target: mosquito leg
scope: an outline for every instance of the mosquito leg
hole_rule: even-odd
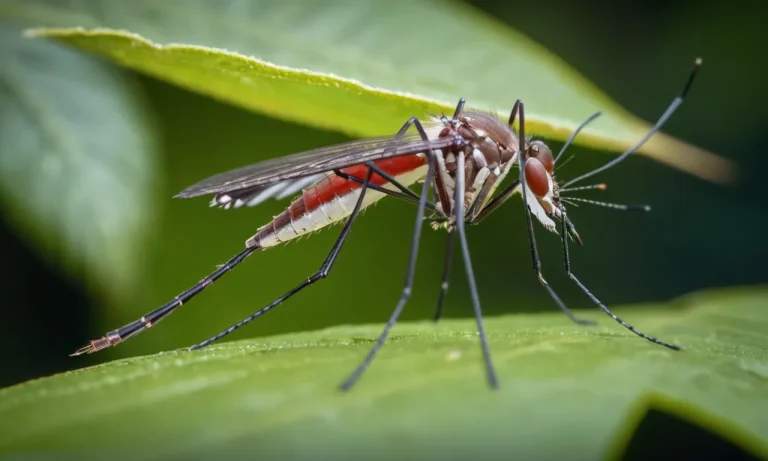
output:
[[[455,178],[455,204],[456,230],[459,236],[466,273],[471,295],[475,317],[489,385],[495,389],[499,387],[498,379],[492,362],[483,320],[479,297],[471,262],[468,245],[465,233],[464,222],[464,175],[465,171],[464,164],[465,155],[462,153],[456,156],[457,160],[457,166]]]
[[[566,306],[542,275],[540,258],[539,258],[531,215],[527,200],[526,187],[522,187],[522,191],[523,203],[525,212],[533,266],[539,280],[551,297],[562,311],[574,322],[581,325],[595,325],[594,321],[587,319],[582,319],[574,315],[572,311]],[[525,184],[525,152],[524,113],[524,107],[521,101],[519,107],[519,153],[520,176],[519,180],[520,184]],[[567,235],[564,235],[564,240],[567,240]]]
[[[365,164],[380,176],[399,189],[405,194],[411,197],[415,201],[419,201],[419,196],[409,188],[403,185],[399,182],[393,177],[384,171],[379,168],[374,162],[368,162]]]
[[[413,199],[414,203],[418,203],[420,199],[411,189],[403,185],[390,175],[376,166],[374,162],[367,162],[366,165],[373,169],[378,174],[399,189],[404,194],[409,196]],[[418,118],[414,116],[409,119],[401,128],[395,136],[395,138],[401,138],[411,126],[415,126],[422,139],[426,141],[429,139]],[[465,98],[460,98],[454,111],[453,118],[458,118],[464,110],[465,102]],[[445,212],[436,208],[435,204],[428,201],[427,206],[430,210],[437,213],[443,217],[447,217]],[[438,174],[436,178],[437,183],[436,186],[441,193],[445,190],[442,184],[442,180]],[[441,197],[440,200],[445,210],[449,203],[445,197]],[[379,192],[387,193],[382,190]]]
[[[463,98],[460,98],[455,109],[453,116],[454,119],[458,118],[462,113],[465,105],[465,98],[461,97]]]
[[[405,281],[401,296],[395,308],[383,330],[377,340],[363,360],[355,370],[340,386],[341,391],[348,391],[359,379],[371,363],[375,356],[386,340],[391,330],[394,326],[411,295],[417,256],[427,200],[430,186],[434,176],[436,167],[436,154],[430,149],[428,168],[422,187],[417,213],[408,261]],[[424,140],[428,139],[419,121],[413,122]]]
[[[368,187],[371,189],[396,197],[406,200],[409,200],[414,203],[418,203],[419,199],[419,195],[416,194],[410,189],[398,181],[393,177],[381,169],[373,162],[366,162],[366,166],[372,170],[388,182],[398,188],[401,192],[399,193],[395,191],[388,190],[376,184],[371,183]],[[350,175],[338,169],[333,170],[336,175],[345,179],[359,183],[363,183],[361,179]]]
[[[352,225],[359,214],[372,172],[369,168],[361,190],[361,191],[354,208],[343,228],[341,233],[318,271],[313,274],[308,278],[266,306],[221,332],[195,345],[190,347],[190,350],[196,350],[204,347],[232,333],[253,320],[268,312],[275,307],[308,286],[313,284],[319,280],[327,277],[339,253],[349,234]]]
[[[416,116],[412,116],[407,120],[394,136],[394,139],[402,138],[407,131],[412,126],[416,126],[417,130],[425,141],[429,139],[426,134],[421,124]],[[410,195],[416,200],[418,200],[418,196],[412,191],[395,180],[389,175],[381,170],[372,162],[367,162],[366,165],[378,174],[394,184],[405,194]]]
[[[443,305],[444,299],[449,287],[449,282],[452,259],[455,245],[455,232],[449,230],[448,235],[442,276],[438,301],[436,311],[434,317],[435,322],[439,321],[442,315]]]
[[[398,198],[413,204],[418,204],[419,200],[419,196],[414,194],[416,198],[413,199],[408,195],[395,191],[383,188],[384,187],[372,183],[368,185],[369,189],[374,190],[393,197]],[[363,180],[354,176],[349,175],[339,170],[334,170],[334,173],[338,176],[344,179],[362,184]],[[426,204],[426,208],[431,211],[438,214],[442,218],[447,218],[442,210],[437,208],[436,204],[428,201]],[[400,183],[396,181],[390,181],[399,188],[404,186]],[[385,179],[390,180],[385,177]]]
[[[370,183],[367,188],[405,201],[414,204],[418,204],[419,195],[417,195],[414,201],[410,196],[397,191],[386,189],[379,185]],[[341,178],[361,184],[365,181],[364,180],[345,173],[340,170],[334,170],[334,173]],[[442,211],[437,208],[435,203],[427,202],[426,204],[426,208],[442,215]]]
[[[252,253],[260,248],[255,246],[247,248],[233,257],[226,263],[192,287],[177,296],[172,300],[149,313],[139,319],[120,328],[109,332],[99,339],[93,340],[87,345],[79,349],[71,355],[73,356],[92,353],[115,345],[155,325],[183,304],[187,302],[223,275],[235,267]],[[416,117],[411,117],[401,128],[396,135],[399,139],[412,125],[417,124],[423,139],[428,139]],[[364,194],[365,186],[361,192],[361,198]],[[433,203],[431,209],[437,211]]]
[[[616,315],[585,287],[577,277],[572,273],[571,269],[568,242],[568,238],[563,238],[563,247],[565,267],[568,275],[581,290],[605,313],[631,332],[651,342],[668,348],[674,350],[681,350],[680,346],[668,343],[651,336],[645,334],[636,329]],[[566,219],[565,207],[561,205],[561,211],[563,215],[563,231],[565,231],[565,223]]]
[[[506,200],[510,198],[515,191],[519,187],[520,179],[516,180],[501,192],[491,199],[481,211],[472,219],[471,224],[477,224],[501,206]]]
[[[512,127],[514,123],[519,109],[522,105],[522,101],[519,99],[517,99],[512,107],[508,121],[508,126]]]
[[[185,303],[201,292],[226,273],[230,271],[252,253],[261,248],[254,246],[245,249],[233,257],[223,265],[190,288],[175,297],[170,301],[136,320],[122,327],[107,333],[101,338],[94,340],[70,355],[74,356],[93,353],[118,344],[139,333],[155,325]]]

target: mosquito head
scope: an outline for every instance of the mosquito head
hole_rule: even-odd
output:
[[[533,192],[538,196],[545,196],[550,192],[552,183],[551,179],[554,172],[555,161],[551,149],[542,141],[535,140],[528,143],[525,155],[526,165],[526,181]]]
[[[554,174],[555,160],[551,150],[544,142],[537,140],[532,140],[527,143],[525,151],[525,180],[527,188],[534,197],[543,210],[532,210],[537,217],[544,211],[545,215],[559,217],[559,201],[558,186],[554,179]],[[549,222],[541,221],[547,228],[551,227]]]

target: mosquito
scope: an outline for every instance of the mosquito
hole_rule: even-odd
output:
[[[395,135],[349,142],[264,161],[210,177],[181,191],[176,198],[189,198],[212,194],[211,206],[227,209],[254,206],[271,198],[279,199],[299,194],[287,208],[248,239],[243,250],[197,283],[168,302],[138,319],[91,341],[72,355],[89,354],[116,345],[157,324],[255,252],[274,247],[346,219],[340,234],[319,269],[309,277],[261,309],[223,331],[191,347],[194,351],[219,340],[273,309],[303,289],[328,276],[361,210],[388,195],[416,205],[416,215],[403,288],[395,308],[375,343],[359,365],[339,387],[347,391],[358,381],[386,340],[411,295],[422,228],[425,221],[431,221],[433,228],[446,230],[448,235],[441,286],[435,320],[440,319],[455,243],[458,235],[488,382],[491,388],[499,388],[499,381],[491,358],[464,226],[479,223],[518,192],[522,197],[534,271],[539,281],[559,308],[578,325],[595,323],[573,315],[544,277],[535,238],[532,215],[547,230],[560,234],[566,271],[571,280],[605,313],[631,332],[653,343],[677,351],[680,347],[645,334],[618,317],[589,290],[571,270],[569,240],[583,243],[566,212],[566,204],[591,204],[619,210],[648,210],[646,206],[632,206],[596,201],[567,195],[574,192],[606,189],[604,184],[573,187],[579,182],[611,168],[635,152],[663,126],[684,100],[701,65],[701,59],[696,59],[682,91],[642,139],[622,154],[598,168],[561,184],[555,178],[555,165],[580,131],[601,114],[592,115],[576,129],[556,157],[543,141],[526,137],[524,103],[518,99],[514,104],[506,124],[493,114],[465,109],[465,99],[460,99],[452,116],[431,116],[424,122],[412,116]],[[495,191],[515,165],[519,176],[500,192]],[[409,187],[421,182],[419,194]]]

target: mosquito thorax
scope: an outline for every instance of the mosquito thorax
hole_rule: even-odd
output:
[[[455,178],[458,164],[457,155],[464,157],[465,173],[464,208],[466,217],[470,218],[478,212],[491,196],[497,186],[515,163],[518,144],[518,138],[512,129],[493,115],[474,111],[466,110],[451,118],[443,116],[435,119],[443,125],[437,134],[438,137],[457,137],[463,140],[463,144],[452,149],[443,151],[439,159],[435,187],[440,200],[439,206],[446,215],[450,215],[453,207]]]
[[[468,169],[477,172],[485,168],[496,176],[500,176],[505,166],[514,158],[518,144],[516,136],[512,130],[493,115],[466,110],[457,118],[440,117],[440,121],[444,126],[437,136],[441,137],[458,136],[467,141],[462,151],[465,155],[465,163]],[[460,152],[446,152],[444,158],[445,167],[449,175],[454,177],[456,168],[456,156]]]

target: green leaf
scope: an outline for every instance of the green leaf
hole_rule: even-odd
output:
[[[139,261],[142,240],[153,208],[151,201],[155,151],[152,133],[138,95],[120,71],[91,57],[54,43],[23,38],[21,29],[0,21],[0,177],[2,203],[21,232],[31,235],[44,257],[65,265],[72,273],[90,275],[99,288],[118,296],[131,287]]]
[[[106,56],[125,66],[211,96],[271,116],[359,136],[393,134],[409,116],[452,111],[459,97],[466,97],[469,106],[507,114],[516,98],[525,99],[528,131],[563,140],[587,117],[600,109],[605,115],[585,131],[577,142],[618,151],[634,144],[650,126],[627,112],[579,74],[538,44],[462,3],[419,0],[398,3],[394,8],[389,1],[350,2],[342,0],[318,2],[222,1],[157,2],[146,0],[119,2],[104,0],[8,0],[0,5],[0,14],[23,20],[28,25],[49,27],[34,32]],[[648,142],[642,151],[659,161],[709,180],[725,182],[734,175],[733,166],[726,160],[661,133]],[[679,75],[660,76],[658,81],[671,100],[683,85],[690,63],[681,63]]]
[[[505,459],[564,459],[576,452],[579,459],[599,459],[611,454],[614,440],[636,424],[639,403],[647,402],[649,393],[661,397],[714,431],[727,427],[727,437],[749,445],[745,448],[768,458],[768,319],[764,316],[766,289],[743,289],[701,294],[664,305],[619,309],[619,314],[643,330],[686,347],[677,353],[643,341],[596,311],[589,315],[602,323],[593,329],[575,326],[559,312],[489,318],[486,323],[492,354],[502,383],[497,393],[486,386],[474,320],[457,320],[400,324],[357,386],[346,395],[336,389],[368,351],[383,325],[333,327],[325,330],[219,344],[197,352],[177,351],[119,361],[34,381],[0,390],[0,454],[44,452],[98,459],[216,459],[237,454],[256,453],[271,459],[363,458],[373,453],[387,453],[388,458],[443,459],[447,451],[459,458],[504,453]]]
[[[635,411],[631,412],[623,431],[615,439],[607,460],[616,461],[622,460],[673,459],[685,452],[687,459],[706,459],[716,452],[718,459],[727,459],[749,461],[758,461],[761,452],[768,459],[768,453],[764,453],[765,444],[729,421],[703,411],[695,405],[652,393],[635,404]]]

